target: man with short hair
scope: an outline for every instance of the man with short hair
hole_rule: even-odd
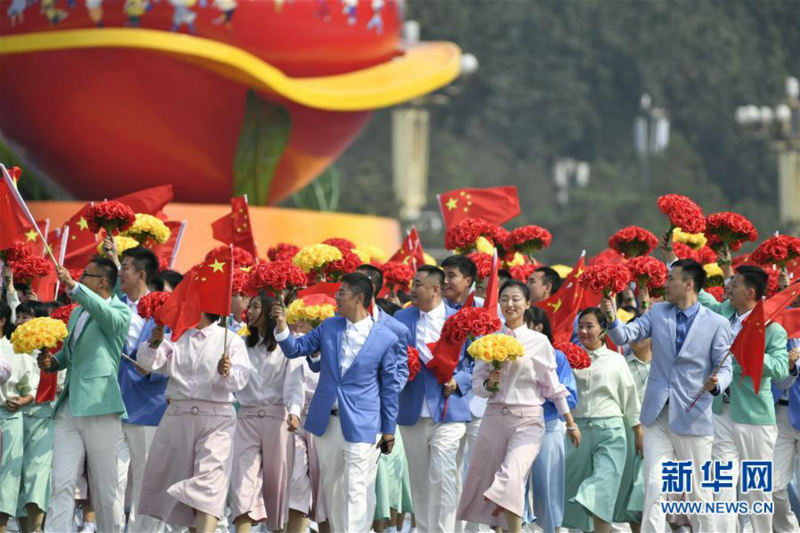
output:
[[[530,292],[532,305],[548,298],[557,292],[561,285],[562,281],[557,271],[550,267],[546,266],[542,266],[537,268],[528,278],[527,282]]]
[[[702,465],[711,460],[713,438],[711,408],[712,396],[727,388],[731,381],[731,362],[726,357],[732,341],[730,325],[727,320],[700,305],[698,295],[704,284],[706,275],[703,266],[690,258],[673,263],[665,289],[666,302],[654,304],[649,312],[626,324],[617,321],[614,302],[605,296],[600,304],[610,324],[609,336],[615,344],[622,345],[652,337],[652,354],[650,374],[642,405],[641,421],[644,426],[644,462],[645,498],[641,530],[662,532],[666,524],[666,515],[659,504],[665,500],[659,472],[667,461],[692,461],[693,480],[702,480]],[[712,515],[689,515],[694,531],[706,533],[714,530]],[[687,498],[710,503],[713,497],[710,489],[695,481]],[[695,404],[689,408],[697,395],[701,393]]]
[[[319,437],[317,442],[321,479],[320,484],[332,531],[366,532],[370,530],[374,509],[369,509],[368,494],[374,493],[378,454],[376,447],[386,454],[392,453],[398,404],[397,362],[399,358],[399,338],[369,315],[368,306],[373,297],[372,283],[364,274],[353,273],[344,275],[336,296],[338,316],[328,319],[303,337],[295,338],[288,329],[283,308],[279,303],[272,307],[271,316],[276,322],[275,336],[285,356],[292,358],[306,356],[313,371],[320,373],[320,380],[310,406],[305,425],[306,429]]]
[[[84,270],[79,283],[72,279],[67,268],[57,267],[58,279],[79,306],[71,314],[66,338],[60,351],[54,355],[43,351],[38,357],[39,368],[48,372],[67,371],[62,392],[55,404],[55,418],[53,468],[53,493],[46,522],[46,532],[72,531],[75,486],[84,457],[87,463],[89,489],[96,514],[99,532],[121,532],[124,525],[124,494],[129,460],[123,434],[121,418],[126,412],[118,380],[118,371],[121,354],[125,346],[131,319],[130,309],[114,295],[118,272],[115,264],[107,258],[93,258]]]

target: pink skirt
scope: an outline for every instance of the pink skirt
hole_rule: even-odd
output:
[[[285,406],[281,405],[258,407],[242,406],[237,413],[237,424],[234,448],[234,460],[231,475],[230,505],[234,519],[247,514],[254,523],[266,520],[267,529],[272,530],[283,529],[288,520],[289,499],[288,489],[292,474],[292,468],[294,460],[294,436],[287,430]]]
[[[295,433],[295,458],[293,468],[293,474],[290,487],[289,508],[306,514],[312,520],[320,524],[328,519],[320,488],[320,477],[319,464],[316,447],[316,436],[305,430],[302,425]],[[307,402],[303,419],[307,415]]]
[[[485,412],[476,441],[470,455],[470,462],[458,509],[458,519],[506,529],[507,523],[503,508],[521,517],[524,512],[524,489],[527,476],[540,449],[545,430],[542,407],[515,407],[494,405],[490,404]]]
[[[172,400],[158,426],[147,460],[140,496],[139,513],[154,517],[174,526],[192,527],[194,523],[196,510],[219,518],[223,517],[233,457],[232,452],[234,436],[236,429],[236,413],[232,404],[193,400]]]

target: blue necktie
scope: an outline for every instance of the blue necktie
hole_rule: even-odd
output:
[[[688,318],[684,312],[678,311],[676,319],[676,355],[680,353],[683,344],[686,336],[687,330],[687,324]]]

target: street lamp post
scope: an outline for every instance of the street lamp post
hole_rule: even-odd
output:
[[[670,122],[664,109],[652,106],[652,100],[649,94],[642,94],[640,101],[641,114],[636,117],[634,124],[634,148],[639,156],[642,169],[642,179],[645,188],[649,189],[652,181],[651,170],[651,157],[664,151],[669,145]]]
[[[590,177],[590,165],[584,161],[579,161],[572,158],[562,158],[557,160],[553,166],[553,179],[556,190],[556,200],[559,205],[563,206],[567,206],[569,202],[569,189],[572,183],[579,188],[583,188],[588,185]]]
[[[736,123],[748,130],[755,137],[769,141],[771,146],[778,154],[778,168],[779,172],[778,195],[780,224],[791,233],[796,234],[800,233],[800,81],[795,77],[788,77],[785,83],[786,95],[785,100],[773,109],[767,106],[758,106],[751,104],[738,107],[735,114]]]

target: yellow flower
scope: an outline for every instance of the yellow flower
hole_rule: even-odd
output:
[[[437,266],[438,264],[435,258],[427,253],[423,252],[424,261],[426,265],[428,265]]]
[[[525,256],[519,252],[515,252],[512,261],[506,261],[506,267],[519,266],[525,264]]]
[[[370,262],[370,258],[371,256],[367,253],[361,250],[355,248],[351,250],[351,254],[352,253],[358,256],[362,263],[368,263]]]
[[[495,368],[499,368],[503,362],[520,357],[524,354],[524,350],[521,344],[513,337],[503,334],[491,334],[479,338],[469,346],[468,352],[474,359],[483,361],[492,364]]]
[[[724,273],[717,263],[704,264],[704,269],[707,275],[707,280],[706,282],[707,286],[722,286],[724,283]]]
[[[121,235],[133,238],[141,243],[146,243],[155,242],[161,244],[167,243],[171,235],[171,231],[161,220],[154,216],[147,214],[137,213],[134,224],[126,231],[121,234]]]
[[[486,253],[493,256],[495,248],[489,240],[480,235],[476,241],[476,248],[478,252]]]
[[[317,325],[326,319],[334,316],[335,309],[333,305],[329,304],[312,305],[306,306],[302,299],[298,298],[289,305],[286,312],[286,319],[290,326],[298,322],[303,321],[313,326]]]
[[[574,270],[570,267],[562,264],[550,265],[559,275],[563,280]]]
[[[383,263],[388,259],[388,255],[380,248],[376,246],[367,244],[359,247],[362,251],[368,255],[370,261],[375,261]]]
[[[698,250],[707,244],[707,239],[703,233],[699,233],[693,234],[684,232],[679,228],[675,228],[673,231],[673,242],[681,242],[687,245],[694,250]]]
[[[64,340],[67,335],[67,329],[65,324],[60,320],[47,317],[41,317],[30,320],[18,327],[11,336],[11,341],[14,347],[15,352],[32,354],[37,350],[56,347],[58,343]]]
[[[114,241],[116,245],[118,254],[120,254],[127,250],[135,247],[139,245],[139,241],[130,237],[125,236],[121,235],[114,236]],[[97,250],[99,254],[104,255],[103,249],[103,245],[102,241],[97,245]]]
[[[295,265],[301,268],[303,272],[307,273],[313,270],[320,270],[329,262],[342,259],[342,252],[336,247],[324,244],[315,244],[303,248],[296,254],[292,260]]]

